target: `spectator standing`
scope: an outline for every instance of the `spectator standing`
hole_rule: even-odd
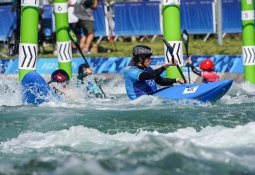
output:
[[[98,0],[77,0],[77,2],[75,6],[74,13],[78,18],[79,20],[79,24],[84,34],[85,35],[81,37],[80,42],[80,46],[84,54],[90,54],[90,46],[94,38],[95,31],[94,20],[93,10],[96,10],[98,6]],[[84,45],[85,42],[85,47]]]
[[[80,37],[80,27],[78,21],[79,20],[77,16],[74,13],[74,7],[76,3],[77,0],[68,0],[68,19],[69,25],[74,32],[77,38],[79,39]],[[74,43],[72,41],[72,53],[77,53],[77,49]]]

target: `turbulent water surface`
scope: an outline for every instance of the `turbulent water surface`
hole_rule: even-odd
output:
[[[105,81],[103,88],[106,94],[116,98],[108,99],[84,99],[84,92],[72,90],[75,96],[71,99],[60,102],[54,101],[37,106],[22,104],[18,83],[13,79],[0,79],[0,86],[0,174],[10,175],[14,174],[53,175],[67,174],[110,175],[148,175],[180,174],[187,175],[232,175],[255,174],[255,114],[254,110],[255,104],[255,86],[248,83],[234,83],[228,93],[221,99],[215,103],[200,104],[196,102],[176,101],[147,96],[131,101],[126,97],[123,78],[118,77]]]

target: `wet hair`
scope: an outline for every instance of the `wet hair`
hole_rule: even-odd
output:
[[[132,55],[133,55],[131,62],[135,65],[140,62],[142,63],[146,60],[144,59],[151,57],[153,55],[152,50],[150,47],[143,45],[138,45],[134,47],[132,51]]]

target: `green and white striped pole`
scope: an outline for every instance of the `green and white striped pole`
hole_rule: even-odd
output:
[[[254,0],[242,0],[242,43],[243,41],[242,53],[244,69],[244,79],[245,81],[249,81],[250,83],[255,84],[255,49],[254,20]]]
[[[67,32],[67,27],[69,26],[68,19],[68,5],[67,0],[54,0],[55,23],[56,32],[57,50],[58,62],[59,68],[65,70],[68,74],[70,79],[72,76],[72,67],[71,62],[72,64],[72,59],[71,42],[69,36]]]
[[[35,71],[36,69],[36,65],[38,49],[38,28],[39,6],[39,1],[37,0],[22,0],[21,3],[21,12],[22,10],[21,23],[20,41],[19,48],[19,81],[21,82],[23,78],[28,72]]]
[[[162,7],[163,17],[163,32],[165,40],[174,48],[173,56],[179,61],[180,68],[182,68],[183,63],[183,59],[182,42],[181,37],[180,16],[180,0],[164,0],[162,1],[163,9]],[[175,78],[177,77],[181,78],[181,75],[178,70],[176,66],[172,67],[169,67],[166,71],[166,77],[169,78]],[[171,59],[171,55],[165,51],[167,51],[167,49],[165,45],[164,44],[165,58],[166,62],[168,62],[168,57],[170,61]]]

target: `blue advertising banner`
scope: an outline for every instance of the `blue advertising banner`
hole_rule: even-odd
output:
[[[244,73],[244,67],[242,61],[242,56],[215,55],[214,56],[204,55],[202,56],[192,56],[193,65],[199,68],[200,62],[206,58],[210,58],[214,62],[215,66],[215,71],[223,73]],[[88,62],[93,69],[95,74],[99,74],[103,73],[110,74],[124,74],[125,69],[129,66],[131,66],[131,57],[112,57],[106,58],[98,57],[96,58],[87,58]],[[37,61],[36,71],[40,74],[50,74],[58,68],[58,62],[57,58],[38,58]],[[6,60],[2,59],[0,61],[0,70],[2,74],[18,74],[18,59],[10,59]],[[74,57],[72,61],[72,67],[73,73],[77,73],[79,65],[84,63],[84,60],[81,58]],[[152,58],[151,66],[159,66],[163,65],[165,60],[164,56],[157,56]],[[183,72],[187,72],[186,64],[183,68]],[[184,60],[186,60],[186,56],[184,56]]]
[[[105,12],[106,5],[104,3],[100,2],[98,2],[98,6],[97,10],[93,10],[93,14],[95,19],[94,23],[95,27],[95,35],[96,37],[103,36],[108,36],[109,34],[109,27],[107,19],[107,9]]]
[[[114,74],[122,74],[125,68],[129,63],[131,59],[132,58],[127,57],[123,58],[115,57],[105,58],[99,57],[101,58],[87,58],[87,60],[89,64],[93,69],[94,73],[99,74],[103,73]],[[43,74],[50,74],[57,69],[58,69],[58,60],[53,58],[49,59],[42,58],[37,60],[37,67],[36,69],[38,73]],[[79,65],[84,63],[84,60],[81,58],[75,58],[75,56],[72,60],[72,67],[73,73],[77,73]]]
[[[114,5],[114,20],[115,24],[114,29],[115,35],[119,36],[136,35],[155,35],[162,34],[161,30],[160,21],[161,21],[160,2],[158,1],[145,1],[141,2],[115,2]]]
[[[182,30],[186,29],[189,33],[190,34],[198,34],[215,33],[214,17],[213,4],[213,0],[199,0],[201,1],[195,0],[182,0],[180,8],[181,14],[180,13],[181,19],[181,30]]]
[[[241,0],[222,0],[222,29],[223,33],[242,33],[242,27],[241,10]]]
[[[13,31],[16,27],[16,13],[12,13],[11,10],[12,6],[10,5],[6,6],[0,6],[0,41],[4,41],[6,38],[11,36]]]
[[[198,69],[199,69],[199,65],[201,61],[208,58],[212,60],[214,63],[215,67],[215,71],[221,73],[244,73],[244,69],[242,60],[242,56],[237,56],[219,55],[213,55],[215,56],[209,55],[204,55],[202,56],[192,56],[192,61],[194,66]],[[152,59],[151,65],[154,66],[159,66],[164,65],[165,58],[162,56],[158,56],[160,57],[154,57],[154,59]],[[184,65],[182,70],[184,71],[182,72],[188,72],[188,70],[187,65]],[[184,63],[187,58],[188,57],[184,56]],[[131,66],[131,64],[128,65]]]

